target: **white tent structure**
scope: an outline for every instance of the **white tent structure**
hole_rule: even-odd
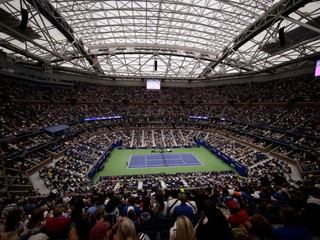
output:
[[[140,81],[149,78],[155,78],[170,82],[184,82],[188,83],[213,82],[225,77],[255,74],[271,74],[304,67],[314,67],[316,58],[320,58],[320,2],[307,0],[219,0],[171,0],[117,1],[82,0],[78,1],[60,0],[0,0],[0,51],[17,64],[46,67],[49,72],[63,72],[87,74],[102,79],[116,81]]]

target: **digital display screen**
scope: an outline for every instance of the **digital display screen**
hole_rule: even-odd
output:
[[[118,119],[122,118],[122,116],[108,116],[104,117],[99,117],[87,118],[83,120],[85,121],[94,121],[103,120]]]
[[[317,60],[315,70],[315,77],[319,77],[320,75],[320,60]]]
[[[188,116],[188,118],[195,119],[201,119],[208,120],[208,117],[204,116]]]
[[[146,82],[146,89],[149,90],[160,90],[161,88],[161,83],[160,79],[147,79]]]

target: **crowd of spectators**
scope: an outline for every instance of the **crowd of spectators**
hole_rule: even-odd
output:
[[[124,143],[123,147],[146,147],[144,138],[148,132],[154,135],[147,139],[153,139],[153,143],[157,146],[179,146],[177,145],[169,145],[178,142],[193,142],[193,137],[197,137],[205,141],[231,158],[248,168],[248,173],[250,177],[272,172],[272,173],[291,172],[290,168],[288,164],[282,160],[269,157],[265,154],[230,139],[224,135],[215,132],[210,132],[174,129],[168,130],[158,130],[146,131],[142,129],[129,130],[123,131],[121,130],[105,131],[100,130],[94,134],[92,131],[89,138],[87,135],[76,137],[71,140],[64,141],[65,144],[54,147],[58,151],[65,151],[64,156],[53,166],[46,167],[40,171],[41,175],[49,189],[54,189],[60,192],[72,192],[81,193],[92,186],[91,181],[85,182],[76,178],[84,178],[88,172],[115,140],[121,140],[122,137],[126,138],[128,143],[136,142],[137,145],[128,144]],[[35,152],[14,160],[5,162],[5,167],[14,168],[20,171],[26,171],[48,158],[45,154]],[[296,150],[297,158],[293,152],[290,153],[286,152],[284,146],[279,146],[271,150],[286,156],[291,156],[293,160],[299,160],[302,171],[309,172],[314,171],[318,171],[318,164],[313,164],[316,160],[312,162],[305,155],[301,160],[297,159],[302,153]],[[180,187],[197,187],[202,186],[200,179],[196,180],[192,183],[182,178],[175,176],[166,178],[165,185]],[[129,189],[138,189],[139,181],[130,182],[127,178],[124,188]],[[153,183],[148,180],[142,184],[143,189],[160,183],[159,182]],[[112,184],[121,188],[123,184],[120,186],[115,182]],[[169,138],[167,143],[162,141]],[[229,132],[223,131],[224,134]],[[235,139],[238,136],[234,135]]]
[[[319,170],[319,142],[317,139],[309,138],[305,136],[293,135],[292,133],[272,131],[267,129],[259,129],[252,127],[244,127],[243,125],[237,129],[246,129],[241,131],[241,133],[234,128],[230,128],[231,130],[224,129],[219,131],[221,133],[226,136],[234,138],[241,140],[245,140],[245,143],[249,143],[259,147],[263,150],[272,153],[276,153],[284,158],[289,159],[299,165],[303,173],[307,173],[312,174]],[[275,139],[275,141],[271,141],[270,139],[264,139],[260,137],[253,136],[252,134],[257,134],[271,138]],[[279,141],[286,143],[284,144],[280,144]],[[234,127],[234,124],[229,125]],[[305,144],[306,141],[309,144]]]
[[[158,235],[163,239],[178,237],[183,226],[180,221],[182,217],[187,225],[186,229],[190,230],[194,228],[189,239],[201,240],[219,236],[223,239],[262,239],[269,239],[273,240],[282,239],[311,239],[311,237],[319,237],[320,232],[316,220],[318,216],[320,205],[320,187],[313,182],[307,181],[293,181],[276,174],[264,174],[250,178],[242,178],[232,173],[224,173],[208,172],[206,173],[193,173],[183,175],[188,182],[200,181],[204,182],[204,187],[199,186],[189,190],[180,187],[176,188],[163,188],[159,185],[155,186],[151,190],[121,188],[115,191],[101,183],[90,189],[85,193],[62,194],[58,192],[53,192],[48,196],[2,198],[0,202],[1,210],[1,234],[2,238],[15,236],[21,239],[27,239],[34,235],[38,237],[46,235],[52,239],[89,239],[94,236],[98,239],[117,239],[113,235],[121,235],[121,222],[130,220],[132,235],[144,232],[143,237],[153,239]],[[154,177],[170,177],[170,175],[159,175]],[[123,178],[119,176],[112,180],[120,180]],[[295,231],[296,236],[292,236],[292,231]],[[110,183],[111,179],[105,181]]]
[[[125,115],[125,117],[121,122],[125,124],[137,124],[137,120],[130,118],[127,111],[122,111],[116,112],[107,110],[103,105],[80,105],[74,106],[69,104],[63,105],[57,105],[31,104],[27,105],[9,103],[2,105],[1,115],[3,128],[2,127],[1,138],[16,136],[20,134],[38,130],[58,124],[78,122],[88,117]],[[222,111],[216,115],[210,115],[212,119],[222,116],[230,121],[234,121],[241,122],[245,124],[259,124],[263,126],[267,126],[315,136],[319,135],[319,128],[315,127],[319,125],[319,109],[303,108],[294,108],[289,110],[285,107],[280,107],[273,109],[261,106],[257,107],[249,107],[244,106],[240,107],[225,107],[222,115]],[[194,106],[192,111],[185,111],[184,106],[174,107],[182,110],[179,115],[177,112],[169,113],[173,115],[165,115],[166,113],[161,111],[161,115],[156,115],[152,108],[148,110],[145,115],[154,116],[172,116],[176,118],[173,122],[175,124],[184,123],[176,117],[182,116],[185,118],[190,115],[208,116],[207,112],[203,112],[202,105]],[[139,116],[139,110],[142,109],[146,110],[148,108],[135,106],[134,112]],[[195,122],[194,120],[188,124],[206,124],[211,122]],[[162,106],[160,110],[165,110],[172,109],[172,106]],[[117,109],[124,110],[128,107],[123,105]],[[37,111],[30,110],[33,108],[38,108]],[[141,124],[148,121],[146,118]],[[121,121],[115,121],[116,123]],[[168,126],[172,126],[170,123]]]
[[[194,103],[199,102],[207,102],[216,103],[227,102],[230,100],[234,100],[242,102],[285,102],[297,98],[307,101],[319,101],[319,81],[310,76],[292,78],[281,80],[260,83],[250,82],[246,84],[242,84],[226,85],[214,87],[198,87],[186,90],[183,88],[164,88],[160,91],[141,91],[141,88],[135,87],[113,87],[87,83],[76,83],[73,88],[69,88],[39,87],[29,84],[18,85],[13,82],[6,82],[3,86],[1,90],[2,95],[8,98],[35,100],[57,100],[61,101],[66,100],[75,99],[79,101],[95,101],[106,102],[111,101],[116,102],[133,101],[140,102],[156,100],[159,102],[177,102],[182,101]]]
[[[227,105],[218,105],[227,103],[234,98],[236,102],[252,102],[252,99],[259,98],[259,102],[287,102],[297,94],[306,90],[305,96],[318,95],[319,81],[308,79],[299,78],[271,82],[221,86],[217,87],[183,89],[185,88],[164,88],[159,92],[147,92],[143,88],[133,87],[119,87],[99,86],[87,83],[76,83],[73,88],[52,88],[38,87],[34,85],[19,84],[10,82],[5,84],[1,89],[2,97],[6,96],[12,99],[34,100],[30,102],[1,104],[1,121],[2,125],[0,137],[8,137],[58,124],[81,120],[87,117],[116,115],[129,116],[188,116],[193,115],[217,117],[221,117],[251,124],[260,124],[307,133],[315,135],[320,134],[314,126],[320,125],[318,119],[319,109],[311,107],[294,107],[287,105],[280,107],[267,107],[262,104],[245,106]],[[310,98],[309,100],[318,102],[319,98]],[[50,100],[46,102],[40,102],[45,99]],[[201,103],[212,104],[216,105],[206,105]]]
[[[307,102],[312,101],[319,102],[319,81],[301,78],[271,82],[189,89],[179,88],[164,88],[158,92],[149,92],[137,87],[113,87],[77,82],[73,88],[64,88],[42,87],[13,83],[3,84],[1,91],[2,98],[0,139],[11,139],[1,144],[0,157],[6,158],[20,152],[21,156],[4,162],[4,168],[16,170],[7,171],[6,181],[11,185],[32,185],[25,172],[46,160],[48,156],[40,151],[28,152],[30,149],[52,141],[51,137],[42,132],[43,128],[59,124],[70,124],[71,132],[84,131],[80,134],[49,146],[50,151],[58,153],[64,152],[63,157],[50,166],[43,168],[39,173],[51,191],[50,200],[45,199],[48,210],[53,212],[46,217],[60,217],[60,196],[67,196],[75,200],[85,199],[82,211],[95,205],[105,207],[102,202],[97,201],[97,196],[106,198],[109,193],[118,198],[119,212],[123,209],[131,197],[135,198],[134,203],[141,204],[143,197],[149,197],[156,221],[163,216],[171,217],[175,220],[179,218],[178,210],[166,211],[171,195],[170,189],[194,189],[198,191],[189,193],[187,202],[184,196],[177,201],[186,211],[185,203],[195,200],[199,211],[195,214],[201,214],[201,193],[212,200],[214,204],[226,212],[228,198],[236,198],[238,206],[271,217],[271,210],[279,206],[272,201],[289,201],[301,193],[300,211],[302,205],[306,205],[308,196],[319,197],[317,191],[309,186],[315,183],[296,182],[285,178],[290,175],[290,167],[286,162],[253,149],[242,143],[247,142],[267,151],[278,154],[298,162],[303,172],[312,173],[320,171],[319,156],[319,121],[320,109],[316,107],[294,105],[295,101]],[[234,174],[200,173],[187,173],[105,177],[95,186],[85,175],[115,140],[123,140],[123,147],[192,146],[194,137],[204,140],[228,156],[249,168],[249,179],[242,179]],[[72,216],[71,201],[66,201],[64,216],[71,219],[67,221],[68,230],[76,230],[78,234],[83,230]],[[15,199],[6,200],[2,205],[2,217],[8,227],[6,206],[13,204],[19,206],[28,203]],[[83,122],[84,117],[123,116],[123,118],[109,120],[103,123],[97,121]],[[275,139],[301,147],[306,146],[314,151],[273,142],[265,138]],[[205,217],[211,222],[212,213],[204,211],[199,220],[202,225]],[[209,120],[197,119],[188,119],[187,116],[210,116]],[[268,199],[266,206],[261,202],[248,202],[252,198],[257,199]],[[94,224],[93,220],[86,223],[88,236]],[[162,195],[150,193],[149,189],[163,189]],[[138,210],[135,216],[127,216],[127,211],[121,214],[134,220],[140,215]],[[288,104],[274,106],[266,103],[285,102]],[[20,212],[19,220],[31,220]],[[18,233],[23,233],[21,225],[14,229]],[[194,218],[188,217],[195,226],[198,219]],[[48,226],[45,231],[40,231],[52,236]],[[209,209],[216,211],[212,204],[206,203]],[[39,200],[36,205],[43,206],[43,199]],[[90,210],[91,220],[95,211]],[[182,227],[179,220],[176,227]],[[249,226],[246,233],[253,228]],[[20,134],[28,134],[23,138]],[[11,138],[19,135],[19,139]],[[72,239],[72,231],[68,237]],[[137,226],[141,219],[135,222]]]

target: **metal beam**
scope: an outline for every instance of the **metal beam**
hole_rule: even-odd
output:
[[[319,34],[320,34],[320,29],[310,25],[297,20],[293,19],[289,17],[287,17],[281,16],[282,19],[286,20],[301,26],[313,31],[314,31]]]
[[[39,48],[44,50],[44,51],[48,52],[57,57],[61,57],[58,54],[44,47],[40,44],[33,40],[29,38],[23,34],[8,26],[2,23],[0,23],[0,27],[7,29],[9,31],[10,31],[20,38],[21,38],[31,43],[35,46],[39,47]]]
[[[2,39],[0,39],[0,46],[12,51],[21,55],[25,56],[25,57],[33,59],[39,62],[39,63],[43,63],[46,61],[40,57],[29,52],[20,48],[14,46],[8,42]]]
[[[45,0],[25,0],[36,9],[51,23],[65,36],[68,40],[80,53],[89,63],[93,68],[95,70],[100,73],[104,73],[103,72],[101,68],[98,64],[94,64],[94,63],[89,53],[85,50],[84,45],[84,44],[81,40],[77,39],[72,28],[66,21],[63,17],[54,7],[49,1]]]
[[[188,53],[194,56],[209,55],[208,59],[214,60],[217,56],[217,53],[212,51],[208,50],[201,49],[188,47],[175,45],[161,44],[139,43],[118,43],[116,44],[97,44],[91,45],[88,47],[92,50],[96,50],[95,52],[100,49],[110,49],[108,50],[113,51],[112,49],[122,48],[131,49],[137,51],[147,51],[156,53],[159,52],[175,52],[173,53],[183,52]]]
[[[287,16],[291,13],[298,9],[302,6],[313,1],[311,0],[284,0],[276,4],[259,19],[256,21],[243,32],[233,41],[233,45],[227,47],[222,51],[222,55],[218,59],[218,60],[211,63],[207,66],[199,76],[200,78],[207,77],[209,73],[211,73],[214,68],[223,62],[224,58],[225,59],[235,51],[247,42],[266,29],[271,26],[281,18],[281,16]]]

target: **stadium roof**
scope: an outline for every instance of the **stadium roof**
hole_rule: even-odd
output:
[[[135,79],[153,78],[198,81],[228,74],[234,74],[267,71],[296,62],[306,64],[320,55],[320,1],[284,0],[280,1],[262,0],[184,0],[104,1],[36,0],[0,0],[0,49],[17,62],[30,62],[36,65],[50,65],[54,69],[61,69],[78,72],[85,72],[118,79],[130,78]]]

